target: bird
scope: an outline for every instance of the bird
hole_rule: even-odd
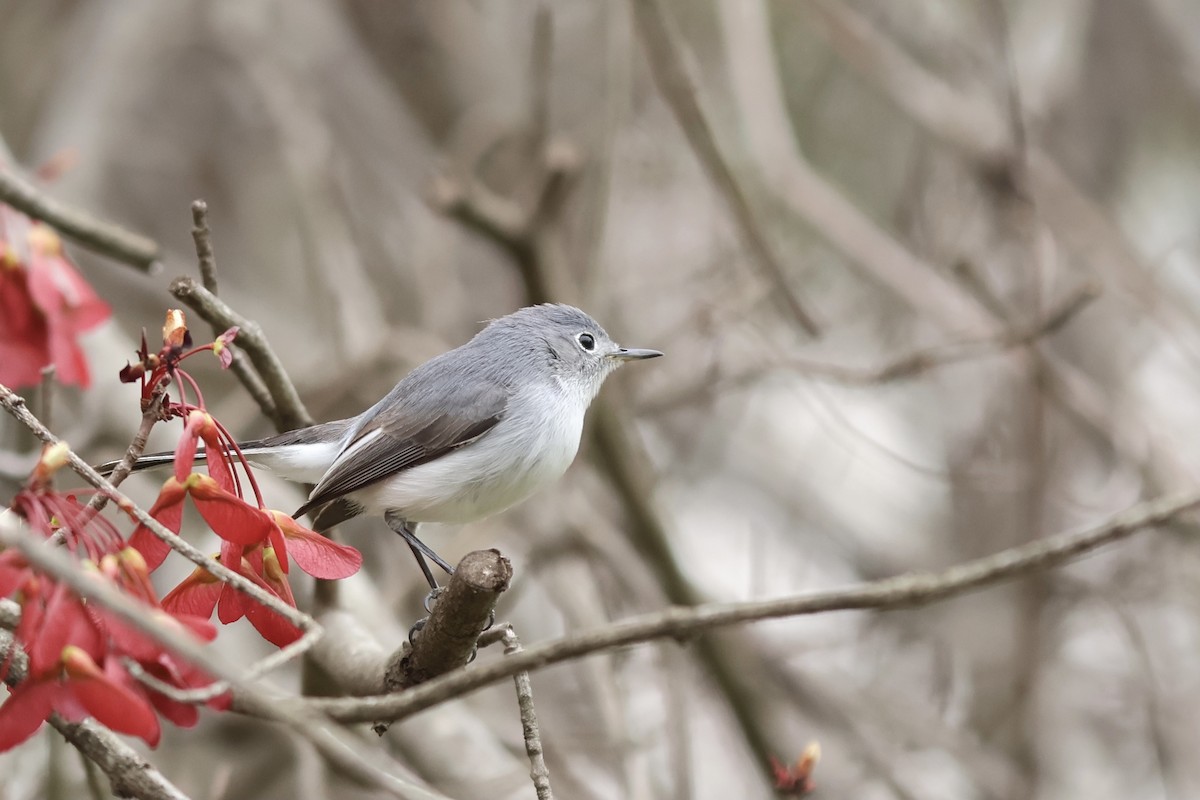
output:
[[[379,516],[407,542],[432,590],[438,585],[425,556],[450,575],[454,569],[416,536],[416,526],[422,522],[467,523],[504,511],[561,477],[576,457],[586,412],[607,377],[624,363],[663,356],[659,350],[620,347],[592,317],[571,305],[547,303],[527,307],[491,321],[466,343],[433,358],[407,373],[382,399],[358,415],[238,444],[247,460],[290,481],[316,485],[292,517],[310,514],[313,530],[321,532],[360,514]],[[142,455],[133,466],[139,470],[171,463],[172,452]],[[109,462],[99,469],[110,472],[118,462]]]

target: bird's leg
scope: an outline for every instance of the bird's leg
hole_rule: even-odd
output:
[[[453,568],[443,559],[416,536],[410,523],[393,512],[386,512],[385,520],[390,528],[404,539],[412,551],[433,593],[439,588],[426,559],[431,560],[449,575],[453,574]]]

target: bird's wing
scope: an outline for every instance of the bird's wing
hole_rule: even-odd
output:
[[[300,515],[407,469],[436,459],[479,438],[495,426],[504,416],[510,393],[505,385],[489,378],[469,381],[403,381],[364,424],[327,471],[306,502],[293,516]]]

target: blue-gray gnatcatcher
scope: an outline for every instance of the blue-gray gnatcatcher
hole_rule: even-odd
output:
[[[314,530],[321,531],[360,513],[382,514],[390,527],[407,541],[432,588],[437,586],[424,555],[450,573],[449,565],[414,535],[416,522],[468,522],[504,510],[561,476],[574,459],[581,437],[584,414],[607,376],[624,362],[662,356],[660,351],[619,347],[592,317],[568,305],[546,304],[525,308],[491,322],[466,344],[429,360],[405,376],[384,398],[358,416],[308,427],[240,445],[247,458],[289,480],[317,484],[307,500],[293,516],[312,514]],[[142,456],[135,470],[171,462],[170,452]]]

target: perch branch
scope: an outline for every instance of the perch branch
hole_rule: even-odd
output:
[[[468,553],[459,563],[446,586],[441,590],[426,622],[415,637],[411,649],[403,648],[390,659],[385,671],[383,684],[385,693],[401,691],[463,666],[470,662],[476,650],[479,636],[491,623],[500,594],[508,588],[512,577],[512,565],[496,549]],[[387,722],[380,722],[375,727],[376,733],[381,734],[387,730]]]
[[[688,639],[704,631],[754,621],[843,610],[889,610],[924,605],[1037,571],[1062,565],[1074,557],[1146,529],[1168,524],[1200,505],[1200,491],[1158,498],[1137,504],[1094,525],[1042,538],[937,572],[911,573],[840,589],[756,602],[711,604],[667,609],[532,647],[510,657],[467,671],[456,671],[400,694],[365,698],[315,699],[300,701],[342,722],[404,719],[437,704],[500,681],[524,670],[533,670],[592,654],[663,638]]]

